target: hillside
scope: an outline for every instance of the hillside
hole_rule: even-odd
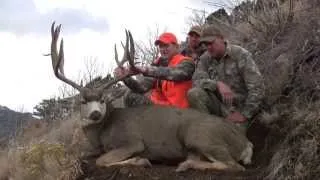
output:
[[[320,172],[320,85],[320,0],[259,0],[255,3],[245,2],[236,7],[229,16],[221,10],[208,15],[206,23],[214,24],[222,30],[232,43],[240,44],[251,52],[264,77],[266,87],[266,95],[261,112],[254,119],[248,130],[247,136],[254,144],[253,164],[247,167],[245,172],[206,172],[191,171],[180,173],[174,172],[175,167],[158,164],[151,168],[124,167],[102,168],[97,168],[94,163],[95,159],[85,159],[81,158],[89,147],[80,127],[78,111],[73,112],[71,116],[66,119],[56,121],[50,128],[36,127],[29,134],[38,134],[27,141],[23,139],[21,145],[7,150],[4,158],[0,158],[0,177],[11,177],[15,179],[76,179],[81,180],[88,179],[92,180],[113,179],[154,179],[158,180],[185,179],[262,179],[270,180],[277,179],[318,179]],[[1,165],[10,162],[8,166]]]
[[[7,145],[9,138],[13,138],[14,136],[18,136],[21,131],[26,124],[34,119],[31,113],[22,113],[14,111],[4,106],[0,106],[0,147],[3,146]]]

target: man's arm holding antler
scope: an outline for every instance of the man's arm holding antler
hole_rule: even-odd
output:
[[[178,81],[182,81],[191,80],[193,74],[195,70],[195,66],[194,62],[190,59],[185,58],[187,59],[184,60],[176,66],[174,67],[154,66],[149,66],[145,68],[142,68],[142,72],[144,76],[149,77],[151,77],[162,80]]]
[[[141,73],[140,69],[136,65],[135,61],[134,63],[135,57],[135,51],[133,38],[131,34],[131,33],[126,31],[127,36],[125,45],[121,44],[124,49],[124,53],[123,57],[121,61],[119,61],[118,56],[116,45],[114,49],[115,51],[115,59],[118,66],[115,70],[114,72],[114,76],[118,79],[122,79],[126,86],[130,88],[133,92],[140,93],[144,93],[148,91],[148,90],[152,88],[154,80],[153,78],[147,78],[141,79],[141,78],[137,80],[131,77],[131,76],[136,75]],[[129,65],[129,67],[125,67],[123,66],[127,61]]]
[[[143,75],[136,79],[134,79],[131,77],[127,78],[123,81],[129,88],[135,92],[140,93],[144,93],[151,89],[154,85],[156,79],[161,80],[181,81],[190,80],[195,69],[195,65],[193,61],[187,58],[184,60],[176,66],[174,67],[170,67],[162,65],[156,64],[152,64],[149,66],[142,66],[136,65],[135,68],[137,69],[126,69],[126,71],[133,71],[130,73],[142,73]],[[126,72],[129,73],[131,72]]]
[[[135,79],[131,77],[127,78],[123,81],[126,86],[130,88],[133,92],[140,93],[142,94],[147,92],[148,91],[153,87],[155,80],[154,78],[150,77],[138,76],[137,79]]]

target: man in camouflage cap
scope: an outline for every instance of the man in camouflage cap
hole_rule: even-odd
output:
[[[248,122],[258,110],[264,96],[264,89],[263,78],[250,52],[239,46],[228,43],[220,31],[211,25],[204,28],[202,32],[201,43],[205,44],[208,50],[201,56],[195,72],[193,76],[193,88],[188,93],[188,97],[190,106],[204,112],[211,113],[225,118],[244,127],[248,127]]]
[[[150,65],[145,67],[136,65],[142,75],[143,75],[138,81],[130,77],[124,80],[125,85],[130,89],[124,98],[125,104],[127,107],[139,105],[157,104],[158,105],[173,106],[181,108],[189,108],[189,103],[187,97],[188,90],[192,87],[192,83],[191,79],[195,69],[195,64],[192,59],[179,54],[179,45],[176,36],[171,33],[167,32],[160,35],[158,39],[155,41],[155,45],[159,48],[161,56]],[[131,69],[120,68],[116,68],[114,73],[115,77],[121,77],[126,73],[130,73]]]
[[[181,52],[182,55],[189,57],[191,57],[195,62],[196,64],[199,60],[199,57],[205,52],[205,48],[202,47],[204,46],[200,46],[200,42],[201,30],[202,30],[200,26],[196,25],[191,27],[188,33],[188,35],[186,43],[186,47],[183,48]]]

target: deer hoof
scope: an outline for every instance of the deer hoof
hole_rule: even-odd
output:
[[[152,167],[152,164],[151,163],[148,159],[144,158],[140,158],[142,159],[138,159],[136,163],[133,164],[135,165],[145,167]]]

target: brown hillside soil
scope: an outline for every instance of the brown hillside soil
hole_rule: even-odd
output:
[[[217,179],[222,180],[239,179],[248,179],[252,180],[257,179],[262,179],[258,176],[261,174],[261,170],[268,164],[271,157],[270,151],[264,151],[264,140],[268,133],[269,133],[268,129],[259,124],[255,123],[249,128],[248,134],[249,138],[255,145],[254,151],[253,164],[247,167],[246,166],[247,170],[243,172],[210,171],[203,171],[189,170],[186,172],[180,173],[176,173],[175,170],[176,166],[172,165],[153,164],[153,167],[149,168],[135,167],[121,167],[99,168],[95,166],[95,159],[91,159],[86,161],[82,161],[82,170],[84,175],[77,178],[77,180],[82,180],[86,179],[93,180],[112,180],[137,179],[141,180],[145,179],[164,180],[180,180],[191,179],[189,180],[198,179],[208,179],[212,180]]]
[[[141,180],[145,179],[156,180],[168,180],[201,179],[208,179],[212,180],[217,179],[221,180],[238,179],[260,179],[255,176],[254,170],[249,170],[245,172],[241,173],[211,172],[207,171],[203,171],[203,172],[191,170],[187,172],[181,173],[177,173],[174,171],[175,167],[161,166],[155,166],[157,167],[150,168],[128,167],[114,168],[104,169],[100,169],[90,170],[93,172],[86,172],[92,174],[88,175],[90,180],[103,180],[110,179],[119,180],[132,179]],[[81,177],[77,179],[85,179],[88,177]]]

